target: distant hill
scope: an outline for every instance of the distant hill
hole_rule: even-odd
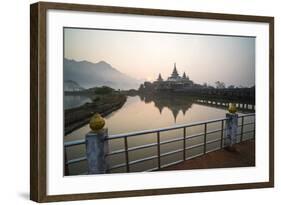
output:
[[[63,85],[64,89],[64,91],[80,91],[85,89],[82,87],[76,82],[72,80],[65,80]]]
[[[71,80],[76,82],[80,85],[85,88],[89,88],[99,86],[108,86],[117,89],[127,90],[128,89],[134,89],[138,88],[141,82],[121,72],[114,68],[108,63],[104,61],[101,61],[97,63],[93,63],[86,61],[79,61],[71,60],[64,58],[64,80]]]

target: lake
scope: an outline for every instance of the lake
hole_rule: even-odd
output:
[[[75,95],[65,95],[64,98],[64,109],[68,109],[78,107],[86,103],[89,103],[93,101],[89,98],[90,97]]]
[[[225,117],[226,112],[226,108],[212,105],[204,104],[200,101],[184,96],[136,96],[132,97],[128,97],[126,102],[122,108],[105,117],[106,122],[106,126],[110,135],[150,129],[154,129],[168,127],[175,125],[185,124]],[[128,138],[128,148],[151,143],[157,142],[156,133],[151,134],[141,135]],[[157,155],[157,146],[129,152],[129,160],[131,161],[154,155]],[[85,125],[64,137],[65,142],[80,139],[84,139],[86,133],[90,132],[89,125]],[[131,172],[143,171],[157,166],[157,159],[147,161],[133,165],[129,167]],[[67,149],[67,160],[79,157],[85,156],[85,145],[79,145]],[[86,160],[78,163],[69,165],[69,169],[70,175],[75,175],[87,172]],[[183,129],[161,132],[160,140],[163,141],[183,136]],[[182,148],[182,140],[168,144],[161,145],[161,154]],[[125,162],[125,155],[123,153],[108,157],[108,163],[110,167]],[[109,140],[109,151],[124,149],[124,139]],[[178,153],[161,158],[161,163],[166,164],[176,161],[182,158],[183,152]],[[199,133],[204,131],[204,126],[198,126],[187,128],[187,135]],[[201,137],[193,138],[186,141],[186,146],[191,146],[203,142],[203,136]],[[203,146],[186,151],[186,157],[190,157],[202,152]],[[221,122],[208,124],[208,131],[214,130],[220,128]],[[207,135],[207,140],[219,139],[220,132]],[[213,149],[219,146],[220,142],[207,145],[207,150]],[[111,171],[119,173],[125,172],[125,167]],[[250,126],[245,126],[244,132],[253,128]],[[250,121],[254,120],[245,118],[245,122]],[[249,134],[243,138],[251,137]],[[249,104],[249,107],[254,106]]]

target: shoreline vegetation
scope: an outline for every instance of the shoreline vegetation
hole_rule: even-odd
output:
[[[127,96],[118,91],[108,87],[101,87],[99,88],[93,88],[77,92],[65,92],[65,95],[81,95],[89,97],[93,101],[90,103],[86,103],[82,106],[68,109],[64,111],[64,136],[79,128],[87,124],[92,116],[96,113],[100,114],[104,117],[121,108],[124,104],[126,102]]]

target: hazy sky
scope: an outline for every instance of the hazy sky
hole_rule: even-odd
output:
[[[160,72],[165,80],[172,73],[174,61],[181,76],[184,71],[195,83],[207,83],[213,85],[215,81],[219,80],[225,82],[227,86],[232,84],[237,86],[241,85],[246,86],[251,86],[255,84],[255,38],[249,37],[216,36],[204,35],[175,34],[138,32],[79,29],[65,28],[64,32],[65,46],[64,50],[66,59],[85,60],[96,63],[102,60],[110,64],[121,72],[138,79],[154,81]]]

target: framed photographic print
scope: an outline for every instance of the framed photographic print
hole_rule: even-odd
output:
[[[273,187],[274,183],[274,23],[274,17],[164,10],[39,2],[31,5],[30,31],[31,93],[31,116],[30,185],[31,199],[38,202],[44,202],[168,194]]]

